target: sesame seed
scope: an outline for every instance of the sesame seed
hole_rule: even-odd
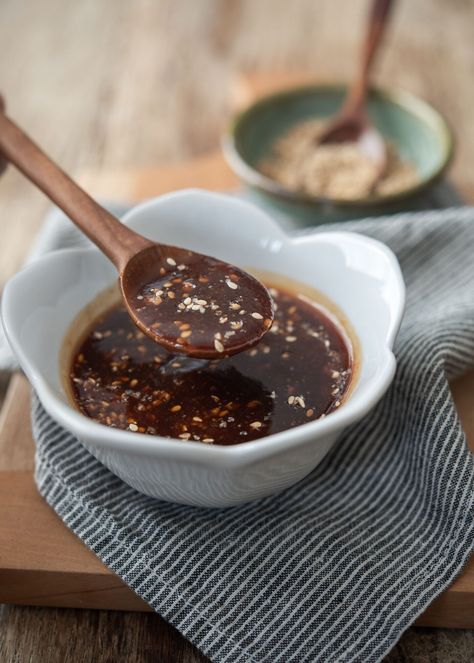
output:
[[[171,291],[169,291],[168,294],[168,298],[170,299],[174,299],[175,297],[175,293]]]
[[[133,387],[137,386],[138,382],[138,380],[136,379],[132,379],[129,384],[130,384],[131,387]]]
[[[256,312],[252,312],[254,313],[251,313],[251,317],[252,317],[259,320],[263,319],[263,317],[260,313]]]
[[[182,332],[181,332],[180,336],[182,337],[180,338],[189,338],[187,337],[191,336],[192,332],[191,330],[186,330]]]
[[[219,318],[219,323],[221,324],[225,324],[223,323],[227,322],[228,318],[224,316]]]
[[[197,416],[193,416],[193,421],[198,422],[202,422],[202,418]]]
[[[241,320],[237,320],[239,321],[231,321],[230,323],[230,327],[235,330],[239,329],[243,327],[243,321]]]
[[[251,428],[256,429],[260,429],[262,426],[262,422],[258,421],[255,421],[250,424],[250,426]]]
[[[297,339],[297,337],[293,336],[286,336],[285,339],[286,341],[291,343],[296,341]]]
[[[288,397],[288,404],[293,405],[295,401],[295,397],[291,395],[291,396]]]
[[[130,431],[135,432],[139,431],[138,430],[138,426],[136,424],[132,423],[130,423],[128,427]]]
[[[169,257],[166,260],[167,263],[172,266],[176,266],[176,262],[173,258]]]
[[[221,341],[217,339],[214,339],[214,346],[217,351],[220,352],[220,353],[224,351],[224,347]]]
[[[231,302],[230,305],[229,305],[232,310],[238,310],[242,307],[236,302]]]
[[[214,439],[209,437],[207,437],[202,439],[202,442],[206,443],[210,443],[214,442]]]
[[[187,432],[185,433],[179,434],[179,438],[187,440],[191,437],[191,434]]]
[[[189,296],[185,298],[183,303],[186,305],[188,305],[192,303],[192,300]]]
[[[179,412],[181,409],[181,405],[178,404],[170,408],[170,411],[173,412]]]
[[[229,288],[234,290],[238,288],[238,285],[234,282],[229,279],[226,279],[226,283]]]

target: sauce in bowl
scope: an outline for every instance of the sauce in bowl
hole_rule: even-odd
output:
[[[115,306],[94,320],[75,351],[69,372],[70,390],[77,408],[85,415],[103,424],[125,430],[210,444],[229,445],[258,439],[326,416],[341,404],[348,390],[353,370],[352,349],[343,330],[328,312],[316,302],[301,294],[295,294],[282,288],[270,288],[276,308],[274,323],[263,339],[254,347],[236,355],[213,360],[199,359],[170,354],[135,327],[122,304]]]

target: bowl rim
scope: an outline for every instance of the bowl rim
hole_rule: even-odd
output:
[[[297,96],[323,90],[344,92],[347,88],[347,84],[340,82],[331,83],[309,84],[293,87],[268,94],[258,99],[249,106],[233,115],[221,138],[221,145],[224,156],[230,166],[243,182],[256,189],[284,201],[312,206],[333,206],[347,209],[374,208],[391,205],[419,194],[441,178],[453,159],[455,147],[454,133],[448,121],[433,105],[414,93],[398,88],[385,88],[377,86],[370,86],[369,95],[381,99],[404,109],[430,126],[437,135],[441,145],[443,155],[438,165],[431,174],[412,186],[398,192],[382,196],[361,198],[352,200],[330,197],[317,197],[291,190],[263,174],[244,159],[237,147],[237,134],[242,124],[263,107]]]
[[[245,209],[257,209],[271,225],[277,234],[296,244],[321,242],[329,236],[333,239],[339,237],[355,241],[383,254],[391,271],[396,277],[397,297],[391,303],[391,322],[383,338],[384,353],[378,373],[365,388],[364,399],[355,404],[350,399],[338,409],[325,418],[255,440],[227,446],[207,445],[193,441],[183,441],[110,428],[90,419],[59,398],[43,376],[31,363],[13,327],[12,318],[16,291],[44,263],[75,255],[101,255],[96,247],[64,249],[46,254],[28,265],[8,281],[5,287],[1,304],[3,326],[7,337],[22,367],[46,410],[53,419],[74,435],[84,440],[94,438],[94,445],[118,451],[132,451],[139,454],[190,462],[210,467],[231,468],[247,465],[258,460],[275,456],[287,450],[289,446],[296,449],[309,440],[314,443],[321,437],[338,432],[367,414],[383,395],[390,384],[395,373],[396,363],[392,350],[393,344],[400,325],[405,303],[405,287],[399,264],[393,252],[384,243],[362,234],[344,231],[317,231],[303,234],[291,234],[283,230],[272,217],[250,203],[236,199],[229,195],[195,189],[188,189],[164,195],[141,203],[127,213],[126,220],[133,227],[133,216],[169,199],[199,196],[209,199],[226,201]]]

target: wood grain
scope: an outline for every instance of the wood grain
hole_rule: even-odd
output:
[[[347,80],[354,68],[356,47],[367,3],[344,0],[208,0],[82,0],[73,4],[58,0],[3,0],[0,7],[0,82],[10,110],[69,172],[107,170],[119,171],[168,165],[217,147],[219,136],[234,105],[228,94],[230,79],[244,71],[306,70],[319,79]],[[474,126],[472,122],[474,54],[472,46],[473,0],[399,0],[385,51],[377,65],[377,79],[423,95],[445,114],[458,135],[457,155],[452,171],[453,180],[466,198],[473,201],[474,161]],[[93,661],[99,663],[121,660],[198,662],[205,659],[153,614],[4,606],[0,611],[0,660],[4,663]],[[11,169],[0,181],[0,286],[22,263],[47,207],[46,200]],[[447,661],[471,662],[474,654],[473,631],[410,629],[386,659],[392,663]],[[23,450],[14,449],[9,463],[13,471],[21,466]],[[243,80],[240,102],[249,91],[249,81]]]

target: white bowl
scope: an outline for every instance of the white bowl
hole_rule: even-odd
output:
[[[61,349],[66,332],[81,309],[101,291],[116,280],[116,274],[110,262],[96,248],[58,251],[39,259],[12,278],[5,287],[2,304],[2,314],[5,331],[18,360],[48,413],[66,429],[78,437],[89,451],[114,473],[142,493],[169,501],[194,505],[222,507],[257,499],[291,486],[313,470],[335,443],[342,430],[368,413],[384,394],[394,376],[395,362],[392,348],[404,308],[404,284],[396,258],[386,246],[362,235],[344,232],[329,232],[289,236],[261,210],[234,197],[197,190],[186,190],[157,198],[136,207],[126,215],[125,222],[148,237],[213,255],[242,267],[273,272],[310,285],[322,291],[341,309],[354,329],[359,341],[356,359],[359,366],[357,381],[349,396],[339,409],[322,419],[257,440],[226,447],[157,437],[109,428],[82,415],[69,404],[61,375]]]

